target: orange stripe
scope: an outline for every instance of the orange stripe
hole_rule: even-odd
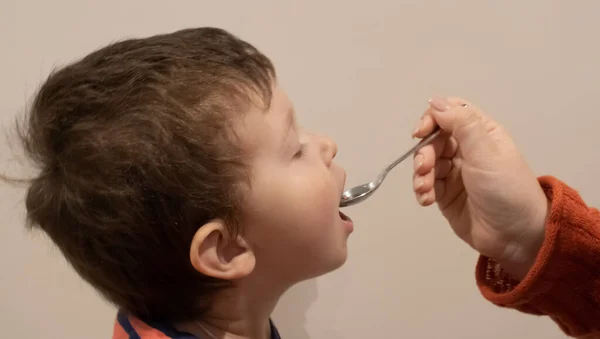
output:
[[[164,334],[158,330],[149,326],[145,323],[138,319],[134,317],[129,317],[130,322],[132,326],[136,331],[142,339],[172,339]]]
[[[114,329],[113,331],[113,335],[112,339],[129,339],[129,334],[125,332],[125,331],[118,321],[115,321]]]

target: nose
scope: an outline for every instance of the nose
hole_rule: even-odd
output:
[[[327,166],[330,166],[333,160],[337,154],[338,150],[337,144],[331,139],[327,137],[323,136],[320,136],[319,138],[322,157]]]

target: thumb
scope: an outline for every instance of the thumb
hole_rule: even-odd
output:
[[[460,148],[465,152],[469,153],[470,150],[476,150],[472,147],[480,147],[485,145],[489,138],[487,131],[482,119],[483,115],[477,108],[463,100],[454,100],[451,102],[443,98],[433,98],[428,101],[432,109],[430,113],[440,128],[451,134],[456,140]]]

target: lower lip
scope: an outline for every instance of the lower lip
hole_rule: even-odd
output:
[[[342,224],[346,230],[350,233],[352,233],[354,229],[354,224],[352,220],[347,216],[341,212],[339,212],[340,216],[341,221],[342,219]]]

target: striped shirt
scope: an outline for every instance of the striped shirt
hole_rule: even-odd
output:
[[[127,315],[123,312],[118,312],[114,327],[113,339],[204,339],[191,334],[179,331],[172,326],[166,324],[145,322],[137,318]],[[281,339],[280,335],[271,321],[271,339]]]

